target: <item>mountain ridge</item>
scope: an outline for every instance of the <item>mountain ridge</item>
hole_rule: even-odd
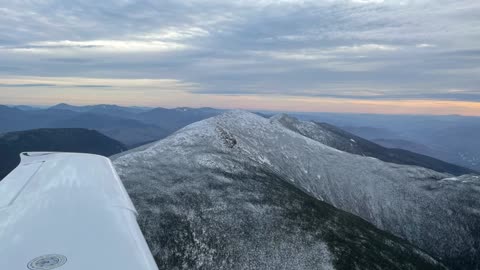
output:
[[[403,240],[377,229],[362,219],[335,208],[314,198],[290,181],[262,164],[265,160],[243,155],[245,141],[218,121],[219,116],[189,125],[163,140],[114,156],[113,162],[139,213],[138,220],[160,269],[175,269],[179,268],[200,269],[348,269],[355,265],[359,269],[417,269],[443,269],[442,265],[424,252]],[[248,123],[236,121],[239,125]]]
[[[237,111],[233,111],[189,125],[170,137],[142,148],[138,152],[134,150],[124,155],[117,155],[113,162],[134,198],[137,191],[142,189],[142,184],[134,180],[140,174],[144,174],[153,189],[157,180],[154,174],[169,175],[156,170],[159,166],[166,169],[160,160],[176,170],[212,172],[221,171],[235,174],[237,170],[243,171],[242,166],[251,166],[273,173],[276,177],[293,185],[312,197],[330,204],[335,207],[365,219],[380,228],[408,240],[438,258],[454,269],[467,269],[478,268],[478,250],[479,236],[476,228],[480,225],[479,215],[470,209],[480,208],[476,199],[480,189],[480,181],[476,175],[466,175],[455,178],[450,175],[415,166],[386,163],[374,158],[350,154],[320,143],[288,129],[272,120],[249,113]],[[232,159],[238,159],[237,165],[230,164]],[[129,187],[129,181],[137,182],[133,187]],[[168,172],[174,176],[179,174],[169,169]],[[168,185],[175,185],[175,181],[171,179]],[[188,156],[184,151],[196,153]],[[176,176],[179,181],[186,176]],[[198,152],[195,148],[202,149],[202,154]],[[139,166],[139,170],[131,168]],[[456,217],[451,220],[454,212]],[[147,203],[147,208],[153,206]]]
[[[444,172],[459,176],[472,173],[479,174],[476,171],[449,163],[427,156],[401,149],[387,148],[326,123],[321,123],[310,121],[302,121],[289,116],[285,114],[281,114],[270,118],[287,128],[304,136],[342,151],[358,155],[374,157],[383,161],[399,164],[410,165],[414,165],[434,170],[440,172]]]

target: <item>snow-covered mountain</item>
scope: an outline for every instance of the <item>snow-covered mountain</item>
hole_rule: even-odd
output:
[[[478,171],[480,171],[480,142],[475,135],[480,133],[480,117],[473,116],[451,115],[398,115],[335,113],[294,113],[293,115],[305,120],[313,120],[319,122],[326,122],[334,125],[368,140],[374,141],[387,147],[394,147],[411,151],[429,156]]]
[[[272,120],[277,122],[291,130],[321,143],[339,150],[358,155],[374,157],[383,161],[407,165],[414,165],[431,169],[436,171],[449,173],[455,175],[463,175],[477,172],[473,170],[449,163],[427,156],[401,149],[395,149],[387,148],[355,135],[329,124],[309,121],[302,121],[284,114],[272,117]]]
[[[479,255],[480,201],[480,178],[475,175],[454,176],[415,166],[389,163],[373,158],[340,151],[285,127],[278,118],[267,119],[247,112],[233,111],[189,125],[165,139],[114,158],[114,163],[140,214],[140,223],[161,269],[199,268],[214,269],[421,269],[441,267],[430,257],[415,247],[383,230],[405,239],[456,269],[478,269]]]

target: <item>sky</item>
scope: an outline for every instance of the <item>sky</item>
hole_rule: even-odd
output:
[[[103,103],[125,105],[175,107],[179,106],[256,109],[291,111],[318,111],[409,114],[447,114],[480,115],[480,1],[374,0],[235,0],[187,0],[179,1],[141,0],[137,1],[123,0],[30,0],[14,1],[0,0],[0,103],[48,105],[63,102],[75,104],[96,104]]]

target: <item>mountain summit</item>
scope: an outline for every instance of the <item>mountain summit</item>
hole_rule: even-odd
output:
[[[320,264],[325,269],[350,269],[354,265],[361,269],[387,268],[422,269],[441,267],[433,258],[398,237],[405,239],[454,268],[474,269],[478,260],[478,229],[480,222],[478,195],[480,188],[478,176],[468,175],[457,177],[420,167],[385,162],[378,159],[344,152],[307,137],[286,127],[275,118],[266,119],[257,115],[240,111],[232,111],[188,126],[165,139],[114,158],[114,163],[140,213],[140,223],[161,269],[182,268],[234,269],[240,265],[250,269],[318,269]]]

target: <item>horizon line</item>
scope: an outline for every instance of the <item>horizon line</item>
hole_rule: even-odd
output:
[[[84,103],[62,102],[57,103],[47,104],[12,103],[6,103],[0,104],[9,107],[26,106],[41,109],[48,109],[58,105],[64,104],[66,105],[80,107],[90,106],[109,105],[130,108],[142,108],[155,109],[159,108],[166,109],[178,109],[182,108],[199,109],[209,109],[224,110],[228,111],[233,110],[240,110],[254,112],[288,113],[309,114],[332,114],[355,115],[377,115],[400,116],[416,116],[445,117],[450,116],[479,118],[480,115],[473,115],[453,113],[454,114],[439,114],[417,113],[391,113],[369,112],[359,112],[337,111],[320,111],[322,110],[314,111],[290,110],[285,110],[261,108],[251,108],[229,107],[195,106],[160,106],[138,105],[126,105],[115,103]]]

